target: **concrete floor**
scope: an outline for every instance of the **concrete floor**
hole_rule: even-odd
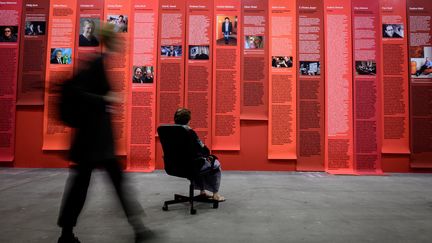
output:
[[[151,174],[139,173],[128,173],[129,178],[137,190],[139,199],[146,211],[145,223],[158,235],[154,242],[307,242],[432,242],[432,174],[389,174],[385,176],[334,176],[323,173],[255,172],[223,172],[221,192],[227,199],[218,209],[212,209],[210,205],[198,204],[198,215],[190,215],[188,209],[185,205],[172,206],[168,212],[161,211],[163,201],[171,199],[173,193],[187,193],[188,185],[187,180],[168,176],[162,170]],[[0,242],[56,242],[60,231],[55,224],[68,171],[67,169],[24,169],[0,168]],[[114,195],[111,185],[107,183],[103,172],[97,171],[94,175],[87,203],[75,231],[81,242],[133,242],[133,235]]]

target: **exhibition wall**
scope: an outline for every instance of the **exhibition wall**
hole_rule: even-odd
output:
[[[106,62],[106,70],[113,90],[121,95],[122,102],[113,115],[117,153],[128,171],[147,172],[163,168],[162,151],[155,129],[161,124],[173,123],[173,115],[178,107],[188,107],[192,113],[191,126],[203,141],[220,159],[224,170],[322,171],[334,174],[380,175],[384,172],[427,171],[432,168],[432,6],[429,0],[221,0],[29,0],[0,1],[0,105],[1,109],[0,152],[0,166],[48,168],[68,166],[67,151],[73,131],[58,119],[59,88],[62,82],[86,67],[87,62],[104,51],[98,30],[104,23],[112,23],[122,49]]]

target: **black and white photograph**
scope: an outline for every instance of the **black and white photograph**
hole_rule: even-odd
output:
[[[320,75],[320,62],[312,61],[300,61],[299,68],[300,75],[309,76],[315,76]]]
[[[192,60],[209,60],[209,46],[207,45],[190,45],[189,48],[189,59]]]
[[[358,75],[366,75],[375,76],[377,73],[376,66],[376,62],[374,61],[355,61],[355,67],[357,76]]]
[[[403,38],[404,36],[404,29],[402,24],[383,24],[382,26],[383,34],[383,38]]]

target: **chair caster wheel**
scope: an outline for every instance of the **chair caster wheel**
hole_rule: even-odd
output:
[[[197,212],[197,210],[195,209],[191,209],[190,212],[191,215],[195,215]]]
[[[219,204],[220,203],[213,203],[213,208],[216,209],[218,208]]]
[[[162,208],[163,211],[168,211],[168,206],[166,205],[165,204]]]

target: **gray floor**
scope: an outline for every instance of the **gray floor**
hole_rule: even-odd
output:
[[[190,215],[185,205],[172,206],[168,212],[161,211],[162,202],[171,198],[173,193],[187,193],[188,182],[184,179],[167,176],[161,171],[149,174],[141,173],[128,173],[130,180],[138,191],[137,196],[147,211],[145,219],[148,227],[155,231],[158,237],[154,242],[323,242],[432,242],[432,174],[389,174],[385,176],[334,176],[323,173],[239,172],[223,172],[221,192],[228,199],[217,209],[212,209],[210,205],[197,205],[198,215]],[[55,224],[59,206],[68,170],[64,169],[22,169],[0,168],[0,242],[56,242],[59,232]],[[98,171],[94,175],[86,207],[80,218],[76,233],[82,242],[133,242],[133,235],[115,198],[111,186],[107,183],[103,172]]]

